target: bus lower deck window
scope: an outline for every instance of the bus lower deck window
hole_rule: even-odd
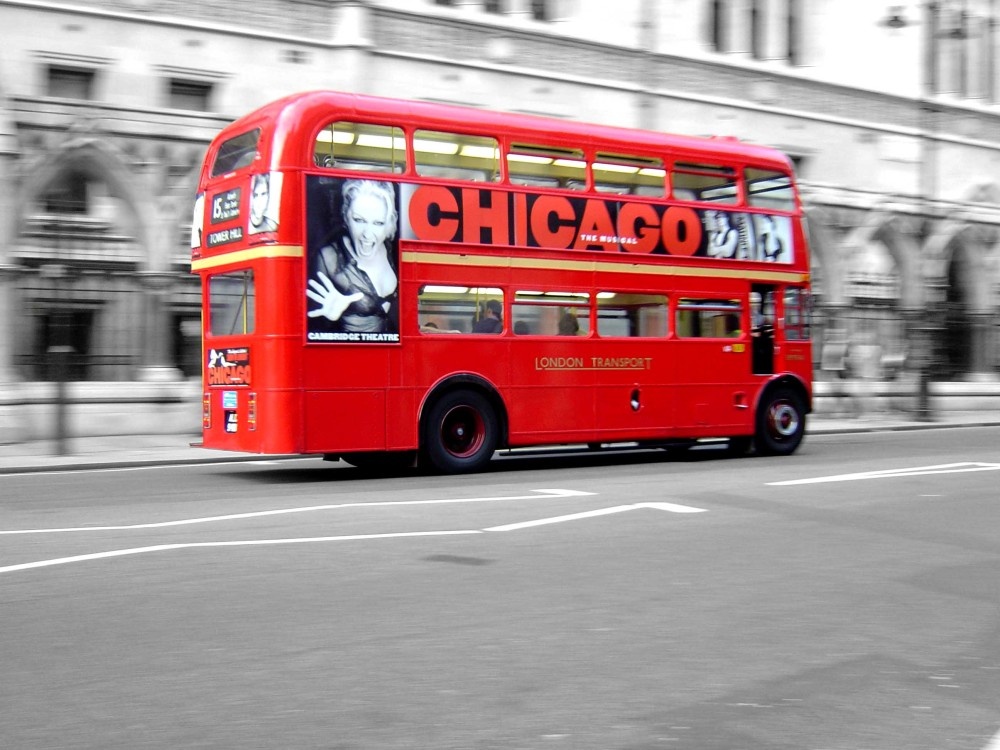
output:
[[[548,292],[520,291],[515,294],[511,313],[515,335],[568,336],[588,335],[590,329],[590,310],[591,294],[584,292]]]
[[[663,295],[607,292],[599,292],[597,296],[597,332],[600,337],[661,338],[666,336],[668,327],[667,297]]]
[[[211,275],[208,280],[209,315],[208,328],[209,333],[215,336],[238,335],[253,333],[255,326],[255,287],[253,270],[241,271]]]
[[[743,309],[739,300],[729,299],[705,299],[683,298],[678,301],[676,317],[676,332],[680,338],[738,338],[742,336]]]

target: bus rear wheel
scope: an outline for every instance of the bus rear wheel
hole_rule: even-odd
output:
[[[437,470],[448,473],[471,472],[481,470],[490,460],[496,448],[498,440],[498,420],[493,408],[485,397],[475,391],[461,390],[446,394],[432,405],[426,419],[423,440],[424,452],[431,465]]]
[[[765,455],[789,455],[795,451],[803,439],[806,419],[801,399],[792,389],[785,387],[777,387],[766,393],[758,408],[756,433],[754,443],[758,453]]]

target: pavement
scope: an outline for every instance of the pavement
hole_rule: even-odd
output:
[[[155,434],[87,437],[70,437],[60,443],[55,441],[24,442],[0,445],[0,475],[17,473],[88,468],[117,468],[156,465],[252,461],[293,458],[290,456],[271,456],[204,449],[197,446],[200,439],[199,434]],[[922,421],[902,412],[872,413],[863,418],[815,413],[808,417],[807,436],[882,431],[898,431],[991,426],[1000,426],[1000,409],[990,410],[940,412],[933,415],[931,421]]]

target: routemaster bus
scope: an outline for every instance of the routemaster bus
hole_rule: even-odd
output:
[[[203,446],[264,454],[314,454],[364,467],[421,465],[445,472],[481,470],[498,450],[547,445],[678,445],[719,438],[735,453],[790,454],[800,445],[812,403],[809,262],[802,210],[790,161],[777,150],[724,138],[680,136],[439,104],[329,92],[308,92],[276,101],[231,123],[211,142],[202,171],[192,227],[192,271],[201,277],[203,300]]]

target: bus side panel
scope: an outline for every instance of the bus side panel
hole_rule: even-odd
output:
[[[596,421],[602,442],[629,440],[655,439],[675,435],[674,389],[670,381],[672,343],[660,339],[604,340],[597,350],[597,358],[594,362],[597,382],[596,391]]]
[[[306,453],[323,452],[385,450],[386,400],[384,390],[348,390],[307,391],[304,398]]]
[[[595,429],[595,377],[590,365],[593,342],[581,338],[561,339],[522,338],[513,340],[511,351],[511,383],[508,402],[510,442],[512,446],[591,440]]]
[[[779,358],[776,364],[783,370],[796,374],[802,382],[811,388],[813,374],[812,365],[812,348],[811,341],[805,340],[784,340],[780,346]]]
[[[756,391],[759,386],[751,375],[750,345],[737,339],[688,339],[672,341],[672,345],[676,387],[677,425],[681,432],[691,437],[725,436],[751,433],[753,428],[753,404]]]
[[[414,389],[406,387],[393,387],[387,392],[386,407],[386,450],[409,450],[416,449],[419,443],[418,428],[418,412],[421,393],[417,393]]]
[[[386,385],[389,371],[388,360],[395,347],[379,344],[332,343],[328,344],[307,344],[304,348],[302,373],[304,417],[303,421],[304,453],[322,453],[353,450],[384,450],[386,446]]]
[[[408,338],[394,367],[395,372],[393,382],[402,385],[398,393],[394,391],[390,394],[392,405],[388,413],[389,449],[410,449],[418,446],[419,412],[431,390],[443,383],[446,388],[493,387],[502,399],[507,396],[507,386],[510,381],[509,359],[510,341],[504,337],[489,335],[452,334],[446,333],[426,335],[418,333]],[[510,409],[511,403],[506,399],[505,406]]]
[[[212,337],[206,342],[203,357],[205,372],[204,392],[208,395],[209,423],[203,430],[203,445],[207,448],[262,453],[291,453],[301,451],[301,421],[302,417],[297,363],[301,345],[299,336],[245,335],[241,336]],[[231,360],[240,367],[230,368],[221,365],[220,361]]]

